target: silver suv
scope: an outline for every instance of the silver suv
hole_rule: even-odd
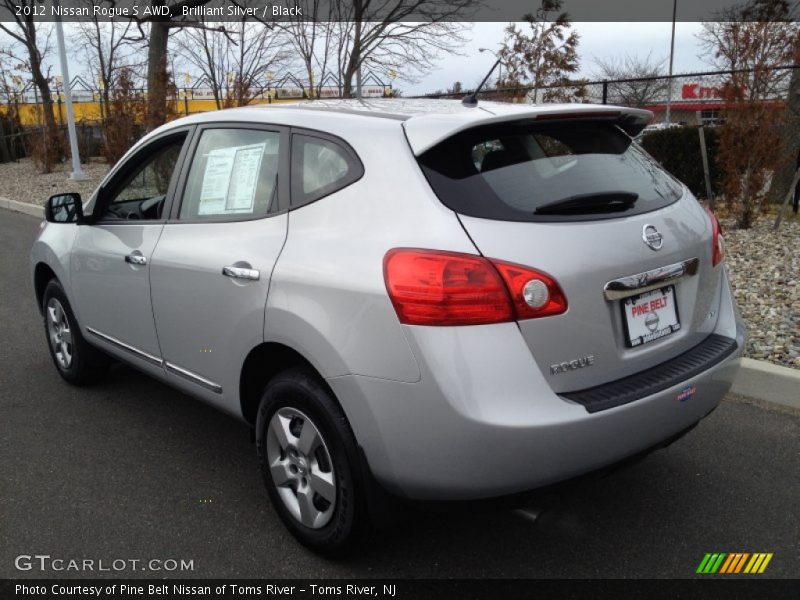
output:
[[[64,380],[83,385],[101,374],[114,357],[244,420],[253,430],[267,491],[282,521],[303,544],[329,554],[350,546],[368,520],[367,500],[375,489],[408,499],[482,499],[530,490],[601,468],[679,437],[717,406],[736,374],[745,335],[723,266],[724,246],[718,221],[632,141],[653,116],[645,110],[589,105],[520,106],[483,102],[475,109],[454,101],[322,101],[281,107],[250,107],[196,115],[170,123],[142,138],[112,170],[84,207],[75,194],[53,196],[31,255],[33,277],[54,364]]]

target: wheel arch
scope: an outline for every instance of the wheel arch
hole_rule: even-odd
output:
[[[275,376],[281,372],[293,367],[305,367],[314,372],[328,389],[340,408],[344,409],[336,396],[325,381],[321,371],[305,356],[290,346],[278,342],[270,341],[261,343],[250,351],[244,361],[240,375],[239,392],[240,407],[242,416],[249,425],[254,426],[263,390],[267,383]]]
[[[372,520],[377,523],[391,523],[395,500],[375,478],[364,448],[360,445],[358,435],[343,404],[317,367],[302,354],[288,345],[273,341],[261,343],[250,351],[243,364],[240,380],[240,400],[242,417],[254,430],[253,440],[259,444],[259,432],[255,431],[259,406],[263,390],[268,381],[280,372],[293,367],[302,367],[310,369],[319,377],[321,384],[327,388],[333,401],[338,405],[347,420],[347,425],[355,440],[365,492],[369,500],[367,506]]]
[[[39,262],[35,265],[34,272],[34,287],[38,308],[41,314],[43,311],[43,299],[44,291],[49,281],[53,279],[59,280],[53,269],[46,262]]]

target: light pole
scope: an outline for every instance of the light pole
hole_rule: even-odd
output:
[[[673,0],[673,11],[672,22],[671,41],[669,61],[668,98],[667,96],[665,121],[669,125],[671,122],[671,105],[673,86],[673,60],[674,50],[675,32],[676,20],[677,0]]]
[[[87,180],[87,178],[81,168],[74,118],[68,69],[64,39],[62,22],[58,12],[59,0],[53,0],[54,10],[56,17],[56,28],[57,40],[59,51],[66,107],[69,137],[72,160],[72,172],[69,178],[76,181]]]

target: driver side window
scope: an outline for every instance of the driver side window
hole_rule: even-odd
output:
[[[116,185],[109,192],[109,198],[101,218],[105,220],[160,220],[163,214],[166,196],[170,182],[175,170],[186,135],[184,134],[161,144],[155,149],[146,149],[139,152],[137,156],[145,155],[144,162],[135,167]],[[135,157],[130,160],[136,161]]]

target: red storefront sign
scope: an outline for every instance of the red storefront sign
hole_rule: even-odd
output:
[[[706,86],[696,83],[682,84],[681,98],[685,100],[694,99],[716,99],[721,98],[721,88],[712,86]]]

